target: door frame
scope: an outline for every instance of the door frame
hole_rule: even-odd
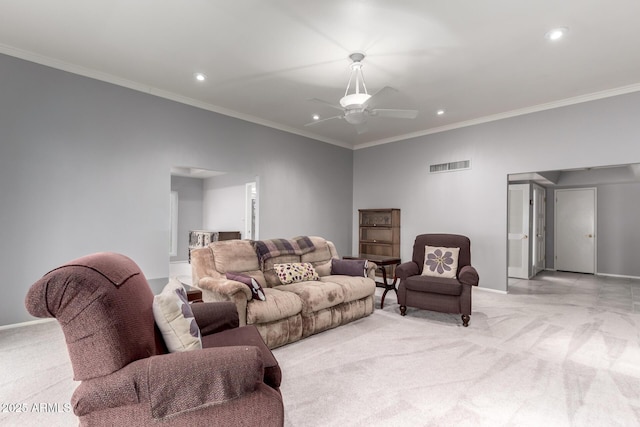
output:
[[[596,275],[598,271],[597,266],[598,253],[597,246],[597,239],[598,235],[597,228],[597,214],[598,210],[597,195],[597,187],[577,187],[575,188],[560,188],[554,189],[554,206],[553,210],[554,218],[554,252],[553,256],[554,264],[554,270],[558,270],[556,261],[557,259],[557,241],[558,237],[557,216],[557,193],[563,191],[593,190],[593,215],[593,252],[594,250],[593,259],[593,273],[584,273],[587,274],[592,274]]]
[[[529,279],[531,272],[531,265],[530,261],[531,257],[531,198],[532,188],[531,183],[511,183],[508,185],[507,206],[507,277],[525,279]],[[522,204],[518,206],[522,215],[518,218],[517,225],[521,225],[521,229],[522,233],[511,233],[512,221],[512,207],[513,200],[512,191],[518,191],[522,193]],[[517,243],[521,250],[520,263],[520,269],[511,268],[511,262],[514,261],[511,256],[511,245]]]
[[[531,224],[531,241],[530,256],[532,260],[530,276],[534,278],[537,274],[546,269],[546,242],[547,238],[546,233],[547,225],[546,211],[547,189],[533,181],[531,189],[531,200],[533,201],[530,220]],[[538,223],[538,213],[536,209],[538,207],[538,201],[535,194],[542,194],[541,202],[542,224]],[[542,254],[541,261],[542,265],[538,266],[538,254],[541,249]]]

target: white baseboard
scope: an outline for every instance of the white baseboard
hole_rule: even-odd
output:
[[[506,295],[507,293],[506,291],[489,288],[477,286],[475,289],[484,291],[489,292],[502,294]]]
[[[597,276],[613,277],[618,278],[624,278],[640,280],[640,277],[636,276],[624,275],[614,274],[600,273],[596,273]]]
[[[31,321],[23,322],[14,324],[4,325],[0,325],[0,331],[5,330],[34,325],[47,322],[56,321],[56,319],[54,318],[47,318],[43,319],[39,319]]]
[[[615,274],[603,273],[597,272],[593,275],[600,276],[622,278],[635,279],[640,280],[640,276],[625,275]],[[545,268],[546,271],[556,271],[555,268]]]

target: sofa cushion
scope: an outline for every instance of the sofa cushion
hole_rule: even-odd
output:
[[[263,288],[267,301],[252,300],[247,303],[247,324],[256,324],[272,322],[290,317],[300,313],[302,309],[302,302],[296,294],[291,292],[284,292],[274,288]]]
[[[278,286],[277,289],[298,295],[302,303],[302,311],[303,315],[307,315],[311,313],[319,311],[323,309],[335,306],[344,302],[344,292],[342,286],[336,283],[321,281],[307,281]]]
[[[319,280],[319,277],[311,263],[287,263],[285,264],[275,264],[274,269],[281,283],[286,285],[287,284],[308,281],[312,281]]]
[[[160,294],[155,295],[152,308],[155,320],[161,332],[168,350],[171,352],[184,351],[202,348],[201,334],[188,301],[185,289],[176,279],[171,279]]]
[[[344,302],[350,302],[365,298],[375,293],[375,282],[370,278],[339,275],[331,275],[329,276],[321,277],[320,280],[325,283],[335,283],[341,286],[343,290]]]
[[[425,247],[425,254],[422,275],[435,277],[450,278],[455,278],[457,273],[459,253],[460,249],[456,247],[435,247],[427,245]]]
[[[404,285],[407,290],[435,293],[447,295],[452,295],[456,296],[461,294],[462,290],[462,286],[456,279],[415,275],[417,276],[412,276],[403,281]]]

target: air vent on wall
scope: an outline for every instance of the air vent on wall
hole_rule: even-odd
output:
[[[430,173],[445,172],[460,170],[470,169],[470,160],[466,160],[462,161],[453,162],[438,164],[430,165]]]

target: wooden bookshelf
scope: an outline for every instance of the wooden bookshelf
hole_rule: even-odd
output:
[[[365,259],[367,255],[390,257],[400,257],[400,209],[359,209],[359,256]],[[387,273],[392,277],[394,277],[395,266],[388,266]]]

